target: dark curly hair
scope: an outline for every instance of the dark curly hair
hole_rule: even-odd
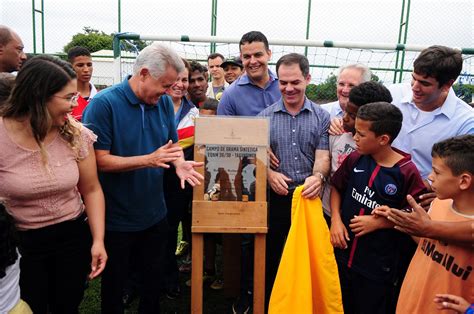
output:
[[[190,63],[189,78],[190,78],[192,73],[196,71],[198,71],[203,74],[207,79],[208,74],[208,70],[206,66],[202,65],[200,62],[193,60]]]
[[[6,273],[6,268],[11,265],[14,264],[18,257],[18,254],[16,248],[17,241],[16,234],[16,230],[11,216],[7,212],[4,204],[0,202],[0,278],[5,277]]]
[[[354,87],[350,90],[349,97],[349,101],[356,106],[360,107],[366,104],[376,102],[384,102],[391,103],[393,99],[389,90],[385,86],[380,83],[372,81],[368,81]]]

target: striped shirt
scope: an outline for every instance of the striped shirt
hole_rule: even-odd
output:
[[[287,111],[283,103],[282,98],[279,101],[260,112],[258,116],[270,118],[270,145],[272,150],[279,160],[280,164],[276,171],[282,173],[293,180],[289,185],[290,190],[303,183],[307,177],[312,175],[316,150],[329,150],[328,129],[330,122],[330,117],[328,113],[310,100],[306,99],[302,108],[299,113],[294,116]]]

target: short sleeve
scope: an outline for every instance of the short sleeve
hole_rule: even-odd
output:
[[[401,170],[404,176],[404,183],[405,189],[404,194],[405,196],[409,194],[418,202],[420,201],[419,197],[423,194],[428,192],[424,183],[420,175],[418,170],[413,162],[409,160],[409,162],[400,167]],[[404,197],[402,207],[405,208],[410,207],[407,201]]]
[[[266,118],[270,117],[270,115],[271,111],[268,110],[268,108],[266,108],[264,109],[255,116],[261,118],[266,117]]]
[[[342,193],[346,188],[350,178],[351,172],[354,166],[357,162],[361,156],[356,150],[350,154],[342,163],[341,165],[336,171],[331,178],[331,185],[335,188]]]
[[[87,128],[91,129],[98,136],[98,140],[94,144],[94,148],[100,150],[110,150],[112,145],[112,137],[113,133],[112,116],[113,114],[111,109],[110,102],[106,101],[102,101],[102,98],[98,97],[94,97],[89,104],[85,109],[83,114],[82,121]]]
[[[79,152],[79,159],[82,160],[86,158],[89,155],[90,151],[89,151],[92,146],[97,140],[97,135],[92,132],[91,130],[84,126],[82,126],[81,131],[81,140]]]
[[[228,90],[223,93],[222,97],[219,102],[217,110],[217,115],[228,115],[232,116],[236,114],[235,113],[233,109],[231,104],[231,100],[230,91]]]

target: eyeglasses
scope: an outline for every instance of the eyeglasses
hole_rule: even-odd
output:
[[[80,95],[79,92],[78,92],[70,96],[61,96],[53,95],[53,97],[61,98],[69,101],[69,103],[74,104],[76,104]]]

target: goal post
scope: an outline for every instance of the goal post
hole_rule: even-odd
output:
[[[336,69],[343,65],[353,63],[361,63],[367,65],[384,84],[406,81],[410,78],[409,74],[412,70],[412,65],[419,52],[429,46],[392,43],[349,42],[326,40],[286,39],[268,38],[273,57],[270,64],[271,68],[281,56],[287,53],[296,52],[307,55],[310,64],[312,77],[312,81],[317,84],[324,81],[330,74],[335,74]],[[132,73],[133,60],[138,54],[138,50],[130,49],[132,40],[155,41],[170,45],[185,59],[206,62],[211,49],[211,43],[216,44],[216,51],[227,57],[239,55],[239,38],[214,36],[162,35],[127,33],[120,33],[115,35],[113,43],[114,47],[114,83],[122,80],[124,76]],[[461,51],[464,63],[461,78],[468,84],[474,84],[474,48],[470,47],[466,48],[452,47]]]

